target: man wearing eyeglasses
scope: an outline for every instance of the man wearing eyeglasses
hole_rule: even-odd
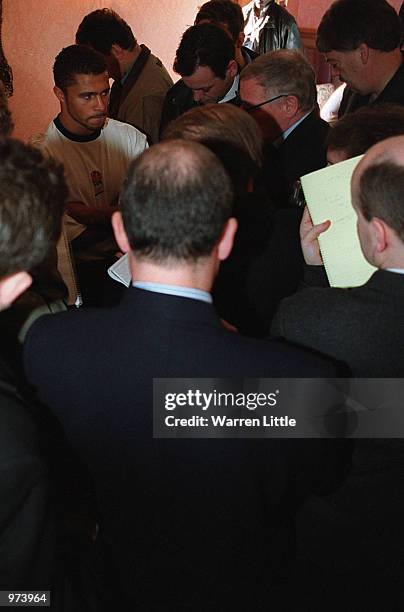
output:
[[[243,70],[240,76],[240,95],[244,109],[252,115],[261,128],[265,141],[265,163],[261,181],[276,206],[283,208],[292,205],[295,182],[303,175],[326,166],[326,137],[330,126],[320,118],[318,111],[314,70],[300,52],[289,50],[278,50],[261,56]]]

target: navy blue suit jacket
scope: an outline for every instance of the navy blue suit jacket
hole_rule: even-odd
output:
[[[302,350],[273,342],[244,338],[223,328],[212,306],[200,301],[129,288],[120,306],[112,309],[92,310],[42,317],[31,328],[25,344],[25,364],[28,377],[57,415],[73,444],[88,464],[95,481],[101,516],[101,531],[120,578],[120,587],[127,601],[144,609],[180,610],[187,605],[194,609],[220,609],[236,597],[251,609],[270,593],[279,572],[288,562],[294,551],[293,515],[297,507],[311,491],[326,492],[334,488],[348,467],[322,440],[152,439],[152,377],[207,377],[334,376],[334,367],[322,359]]]

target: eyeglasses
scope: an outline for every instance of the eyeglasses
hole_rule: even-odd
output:
[[[249,105],[249,104],[242,101],[241,100],[242,107],[245,111],[249,112],[258,108],[262,106],[270,103],[282,97],[286,97],[290,95],[296,95],[292,93],[286,93],[284,94],[280,94],[269,99],[265,101],[255,105]]]

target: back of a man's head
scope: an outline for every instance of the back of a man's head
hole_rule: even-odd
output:
[[[400,240],[404,255],[404,201],[403,197],[404,189],[404,136],[397,136],[381,142],[371,148],[358,166],[353,177],[352,188],[352,194],[365,219],[369,221],[374,218],[381,219],[393,230]]]
[[[388,138],[399,135],[404,134],[404,107],[399,105],[387,104],[373,105],[367,106],[360,109],[353,113],[350,113],[342,117],[329,132],[327,142],[329,153],[338,154],[338,161],[351,158],[363,154],[375,144]]]
[[[316,103],[317,95],[315,81],[315,74],[312,67],[302,54],[298,51],[282,49],[275,51],[269,52],[257,58],[242,71],[240,79],[245,80],[252,79],[266,91],[268,98],[274,96],[282,94],[295,95],[299,101],[299,107],[301,111],[308,111],[313,109]]]
[[[78,28],[76,35],[76,43],[82,45],[88,45],[97,51],[106,55],[110,53],[113,44],[118,44],[122,49],[131,50],[136,46],[136,40],[129,25],[114,11],[108,8],[102,8],[94,11],[85,16]]]
[[[320,52],[327,53],[331,51],[352,51],[364,43],[370,48],[385,52],[389,52],[399,48],[401,41],[401,26],[399,18],[393,7],[385,0],[336,0],[326,12],[323,17],[318,28],[316,44]]]
[[[84,45],[72,45],[63,49],[56,57],[53,68],[54,78],[55,85],[65,93],[67,88],[76,82],[76,75],[80,74],[89,75],[97,75],[106,72],[107,68],[105,60],[102,54]]]
[[[183,77],[191,76],[199,66],[208,66],[216,76],[224,80],[229,63],[235,58],[235,51],[234,42],[224,30],[216,25],[209,23],[204,23],[188,28],[183,35],[179,46],[177,50],[174,65],[174,70]]]
[[[61,223],[67,192],[62,168],[52,161],[44,158],[39,151],[14,140],[6,140],[0,144],[0,279],[17,272],[29,271],[42,262],[55,245],[61,230]]]
[[[170,123],[163,134],[163,139],[183,139],[198,142],[206,146],[217,155],[231,178],[235,195],[246,192],[250,181],[255,177],[262,165],[262,154],[263,140],[258,125],[247,112],[231,104],[211,104],[191,109]]]
[[[205,147],[197,143],[178,140],[171,140],[151,147],[132,163],[123,187],[120,200],[124,225],[131,249],[138,259],[146,259],[160,265],[169,265],[180,262],[194,262],[210,255],[221,237],[225,225],[231,214],[232,202],[232,193],[229,178],[217,158]]]
[[[226,28],[234,41],[236,43],[240,34],[244,29],[244,19],[241,7],[237,3],[232,0],[209,0],[200,7],[195,19],[195,25],[205,22],[209,22],[214,23]]]

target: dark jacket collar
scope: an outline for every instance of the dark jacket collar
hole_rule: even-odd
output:
[[[132,314],[141,317],[142,313],[146,314],[148,320],[153,319],[167,319],[185,323],[192,323],[212,325],[216,327],[221,327],[221,322],[215,309],[211,304],[195,299],[175,296],[159,293],[137,288],[131,286],[124,292],[124,296],[118,308],[125,312],[129,316]]]

